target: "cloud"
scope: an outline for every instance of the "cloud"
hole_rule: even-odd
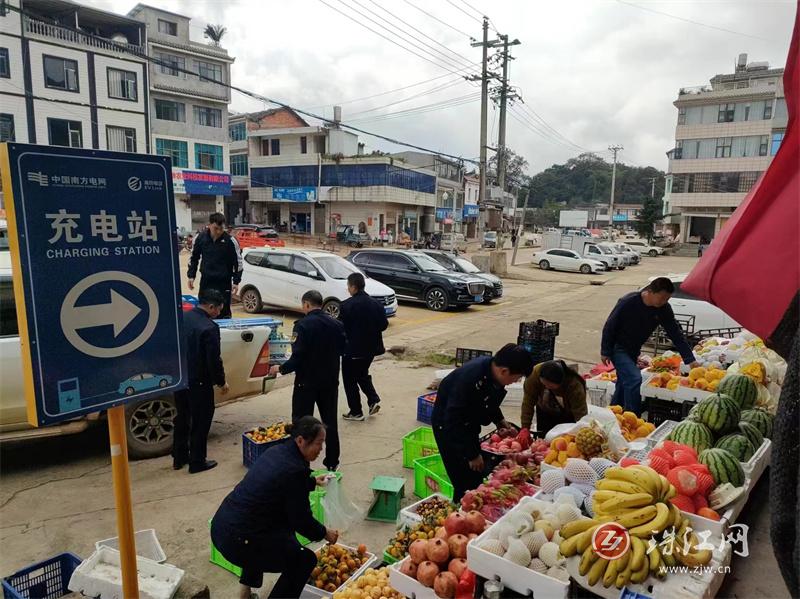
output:
[[[728,33],[658,14],[620,2],[591,0],[534,1],[528,0],[468,0],[472,6],[490,16],[494,26],[523,42],[514,48],[510,82],[519,89],[526,104],[569,141],[592,150],[603,150],[610,144],[621,143],[626,148],[619,156],[624,161],[666,169],[665,152],[673,146],[677,112],[672,104],[681,87],[706,83],[716,73],[730,72],[739,52],[748,52],[750,61],[768,60],[772,66],[783,66],[788,48],[795,7],[792,1],[735,2],[731,1],[693,2],[631,0],[644,7],[763,39]],[[312,107],[330,118],[333,104],[375,94],[447,74],[447,70],[411,54],[332,9],[326,3],[388,38],[395,24],[417,39],[394,40],[436,63],[461,64],[480,61],[480,50],[454,28],[479,38],[479,16],[463,0],[428,2],[421,0],[295,0],[288,2],[253,0],[151,0],[154,5],[193,17],[192,36],[200,42],[205,23],[220,23],[229,29],[222,45],[237,59],[232,68],[233,84],[299,107]],[[479,154],[479,101],[464,105],[362,125],[365,129],[455,155],[474,157]],[[533,122],[537,119],[519,104],[508,117],[507,144],[528,159],[532,174],[580,152],[540,123],[535,126],[519,124],[516,113]],[[343,106],[345,122],[350,114],[394,102],[445,83],[456,75],[398,92]],[[420,106],[475,92],[476,88],[464,83],[371,113],[377,115]],[[232,110],[261,110],[264,104],[233,93]],[[135,4],[121,0],[98,0],[89,3],[124,14]],[[364,136],[368,149],[398,150],[402,148]],[[453,29],[421,13],[413,4],[448,23]],[[386,11],[427,35],[414,31]],[[489,146],[496,146],[496,127]],[[438,41],[463,57],[444,50]],[[454,8],[456,3],[475,19]],[[491,133],[493,113],[489,111]]]

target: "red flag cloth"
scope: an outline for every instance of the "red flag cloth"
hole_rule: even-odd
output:
[[[744,327],[765,339],[770,337],[800,288],[800,130],[797,123],[800,106],[800,10],[798,10],[784,75],[784,86],[788,115],[787,127],[781,147],[769,167],[692,270],[681,288],[718,306]]]

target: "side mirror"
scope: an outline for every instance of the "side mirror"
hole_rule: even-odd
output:
[[[317,279],[320,277],[318,271],[314,270],[312,270],[307,273],[307,275],[311,278]]]
[[[415,265],[411,265],[407,267],[407,270],[410,272],[418,272],[421,270]]]

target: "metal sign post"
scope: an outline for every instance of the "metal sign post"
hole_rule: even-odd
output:
[[[138,596],[124,404],[172,393],[185,387],[186,368],[181,331],[182,314],[170,159],[156,156],[9,143],[0,145],[0,164],[7,219],[28,417],[33,427],[51,424],[107,410],[124,593],[125,598]]]

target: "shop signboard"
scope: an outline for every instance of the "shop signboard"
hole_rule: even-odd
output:
[[[231,175],[227,173],[208,171],[195,171],[183,169],[178,169],[172,168],[172,179],[174,194],[181,194],[214,195],[230,196],[232,193],[232,188]]]
[[[453,210],[449,208],[436,208],[436,220],[444,222],[448,220],[452,221],[453,214]]]
[[[463,218],[473,218],[479,216],[479,205],[466,204],[463,209]]]
[[[310,186],[304,186],[302,187],[272,187],[272,194],[273,200],[279,200],[295,202],[316,202],[316,187]]]
[[[613,221],[616,222],[625,222],[628,220],[628,216],[626,212],[622,214],[614,214],[613,217]]]

